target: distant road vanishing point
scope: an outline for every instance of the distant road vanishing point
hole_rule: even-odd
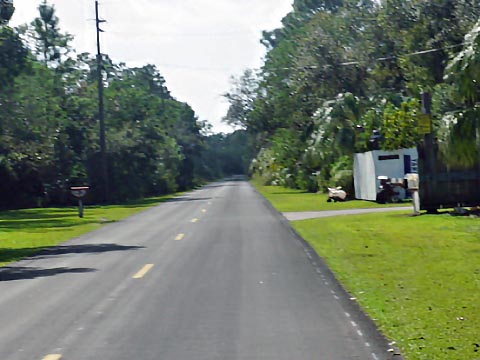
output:
[[[240,179],[214,183],[119,222],[106,225],[99,230],[62,244],[61,251],[49,250],[0,270],[0,360],[129,360],[133,359],[150,360],[261,360],[377,360],[390,358],[386,341],[338,284],[320,259],[290,228],[285,219],[271,208],[249,183]]]

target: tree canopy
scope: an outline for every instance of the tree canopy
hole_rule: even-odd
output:
[[[29,24],[13,29],[6,25],[13,12],[13,2],[1,0],[0,11],[2,22],[0,26],[0,176],[2,183],[0,190],[0,208],[73,204],[74,200],[69,191],[70,187],[88,185],[91,189],[87,201],[100,202],[103,198],[101,182],[102,176],[99,137],[96,57],[87,53],[77,54],[71,45],[72,36],[62,32],[53,6],[44,1],[38,6],[38,16]],[[117,202],[148,196],[158,195],[191,188],[203,181],[238,172],[244,172],[249,159],[241,159],[246,140],[242,134],[208,136],[208,122],[200,121],[190,105],[172,97],[162,74],[155,65],[149,64],[139,67],[129,67],[104,55],[102,70],[104,87],[108,174],[110,185],[110,202]]]
[[[353,153],[379,147],[386,150],[414,146],[422,139],[417,124],[417,116],[420,112],[419,96],[423,92],[433,93],[433,113],[435,136],[444,156],[444,160],[449,166],[466,167],[478,163],[480,136],[477,110],[479,73],[478,22],[480,14],[480,3],[461,0],[437,1],[409,0],[345,0],[317,1],[295,0],[292,11],[283,19],[281,28],[263,34],[262,42],[268,50],[263,67],[257,71],[249,70],[233,83],[232,90],[226,96],[231,105],[226,121],[243,127],[255,141],[258,154],[252,166],[252,171],[262,175],[265,181],[314,191],[335,185],[352,186]]]

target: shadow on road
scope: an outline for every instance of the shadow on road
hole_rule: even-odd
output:
[[[22,280],[32,279],[44,277],[49,277],[61,274],[74,273],[88,273],[95,272],[97,269],[87,268],[67,268],[63,267],[59,268],[46,269],[31,267],[5,267],[0,269],[0,282]]]
[[[125,251],[143,249],[143,246],[129,246],[114,244],[110,244],[95,244],[73,245],[66,245],[56,246],[44,249],[37,255],[41,256],[60,255],[66,254],[85,253],[100,253],[116,251]]]
[[[209,197],[205,198],[194,198],[182,197],[178,197],[180,198],[175,198],[167,200],[167,202],[182,202],[199,201],[207,201],[213,199]]]
[[[60,255],[71,254],[91,253],[92,254],[116,251],[125,251],[138,250],[145,247],[139,246],[127,246],[115,244],[86,244],[82,245],[63,245],[46,248],[22,248],[18,249],[4,248],[0,248],[0,263],[6,263],[22,259],[23,258],[28,257],[32,260],[37,259],[47,258]]]
[[[240,186],[237,184],[231,183],[233,184],[226,183],[222,183],[224,184],[216,185],[215,184],[207,185],[203,186],[202,189],[222,188],[229,187],[236,187]]]

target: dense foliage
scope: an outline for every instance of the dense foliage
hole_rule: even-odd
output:
[[[89,53],[76,54],[71,45],[72,36],[61,31],[54,7],[45,2],[39,6],[39,16],[30,24],[14,30],[6,25],[14,10],[11,1],[3,0],[0,5],[2,20],[0,27],[0,180],[0,208],[7,208],[72,203],[73,199],[69,192],[71,186],[90,186],[89,202],[104,201],[99,137],[96,58]],[[208,124],[199,120],[190,106],[172,97],[159,70],[154,65],[133,68],[117,63],[103,55],[103,70],[109,189],[109,202],[115,202],[191,188],[202,181],[233,173],[242,173],[246,162],[230,153],[237,147],[241,151],[246,137],[240,132],[230,135],[207,136]]]
[[[433,113],[435,134],[447,165],[454,167],[469,167],[478,162],[480,157],[480,128],[478,109],[480,70],[480,43],[479,30],[480,2],[464,0],[434,1],[416,0],[314,0],[295,0],[292,12],[283,19],[283,27],[270,32],[264,32],[262,42],[269,49],[263,67],[258,71],[250,70],[234,81],[231,92],[226,95],[232,106],[224,121],[246,129],[255,142],[258,153],[251,170],[263,177],[266,183],[280,184],[315,191],[333,185],[352,186],[353,153],[376,148],[395,149],[414,146],[421,140],[417,120],[420,112],[419,93],[430,92],[433,96]]]

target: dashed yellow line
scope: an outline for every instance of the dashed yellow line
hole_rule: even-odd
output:
[[[140,279],[144,277],[153,267],[155,265],[151,264],[147,264],[139,271],[133,276],[133,279]],[[50,360],[55,360],[53,359],[47,359]]]
[[[58,354],[51,354],[46,356],[41,360],[60,360],[62,357],[62,355]]]
[[[190,221],[193,223],[195,223],[199,221],[197,220],[199,219],[195,218]]]
[[[180,241],[184,239],[185,235],[186,234],[178,234],[176,238],[175,239],[176,241]]]

